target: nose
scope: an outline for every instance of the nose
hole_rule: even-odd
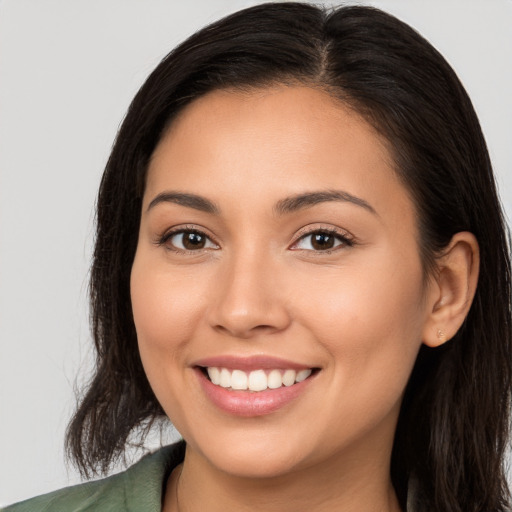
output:
[[[292,320],[287,307],[286,293],[283,287],[279,285],[279,269],[261,255],[253,255],[241,255],[236,261],[226,262],[225,268],[219,274],[216,282],[217,290],[214,294],[214,299],[209,312],[209,320],[211,327],[218,331],[240,339],[248,339],[261,334],[271,334],[285,330]]]

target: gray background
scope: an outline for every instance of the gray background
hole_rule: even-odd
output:
[[[74,384],[88,379],[91,356],[86,299],[87,281],[93,230],[93,207],[100,176],[118,127],[131,98],[149,72],[172,47],[195,30],[225,14],[259,2],[230,0],[194,0],[189,2],[161,0],[0,0],[0,506],[79,481],[76,473],[64,465],[62,446],[65,426],[74,406]],[[378,0],[370,3],[392,12],[414,26],[441,51],[457,71],[474,102],[490,147],[504,204],[510,213],[512,206],[512,0]]]

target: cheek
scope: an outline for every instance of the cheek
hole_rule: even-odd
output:
[[[132,269],[130,285],[131,293],[132,308],[139,341],[145,343],[151,342],[155,347],[168,348],[173,342],[175,333],[186,334],[187,330],[191,330],[193,324],[191,320],[197,313],[199,292],[189,285],[193,281],[185,272],[169,274],[165,267],[161,269],[142,254],[136,256]]]
[[[422,330],[425,317],[422,288],[423,284],[421,265],[417,258],[401,261],[391,255],[384,255],[356,268],[341,268],[323,276],[317,274],[314,281],[304,283],[308,291],[297,305],[302,312],[296,312],[296,317],[301,318],[307,328],[328,353],[337,371],[336,378],[358,382],[357,386],[375,385],[377,381],[387,380],[395,391],[402,390],[406,383],[421,343]]]
[[[170,273],[167,265],[160,264],[142,249],[137,254],[133,264],[130,283],[133,314],[141,360],[150,385],[158,400],[177,428],[186,423],[187,412],[180,398],[188,393],[186,367],[187,341],[193,336],[193,332],[199,320],[201,307],[200,298],[204,295],[195,287],[190,286],[193,281],[186,271]]]
[[[199,301],[202,293],[190,285],[193,281],[186,271],[171,274],[164,264],[160,266],[141,250],[136,256],[132,269],[130,285],[133,314],[141,359],[148,378],[157,396],[159,387],[166,386],[166,381],[177,373],[167,371],[171,368],[180,368],[186,347],[186,340],[190,338],[200,315],[201,305]]]

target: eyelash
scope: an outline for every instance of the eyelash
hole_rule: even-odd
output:
[[[330,254],[345,247],[353,247],[356,243],[353,237],[346,232],[342,232],[332,228],[319,228],[307,229],[307,228],[300,232],[296,239],[291,246],[292,250],[305,251],[322,254]],[[208,235],[202,231],[194,227],[181,227],[170,230],[157,238],[156,245],[161,246],[165,245],[167,249],[179,254],[188,253],[186,254],[198,253],[212,248],[202,248],[194,250],[190,250],[178,248],[168,243],[171,238],[176,235],[189,233],[198,235],[206,239],[217,246],[219,245]],[[320,250],[302,249],[293,249],[300,241],[305,240],[308,236],[323,235],[332,236],[340,242],[339,245],[329,249]]]

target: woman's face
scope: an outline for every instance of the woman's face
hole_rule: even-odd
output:
[[[131,276],[131,297],[141,356],[150,384],[164,409],[195,454],[227,473],[248,476],[275,476],[322,464],[343,464],[353,468],[361,461],[388,460],[402,396],[422,340],[429,308],[418,249],[415,211],[409,195],[392,170],[392,160],[381,138],[364,120],[317,89],[284,86],[249,92],[215,91],[193,102],[180,114],[159,144],[150,163],[143,204],[138,245]]]

